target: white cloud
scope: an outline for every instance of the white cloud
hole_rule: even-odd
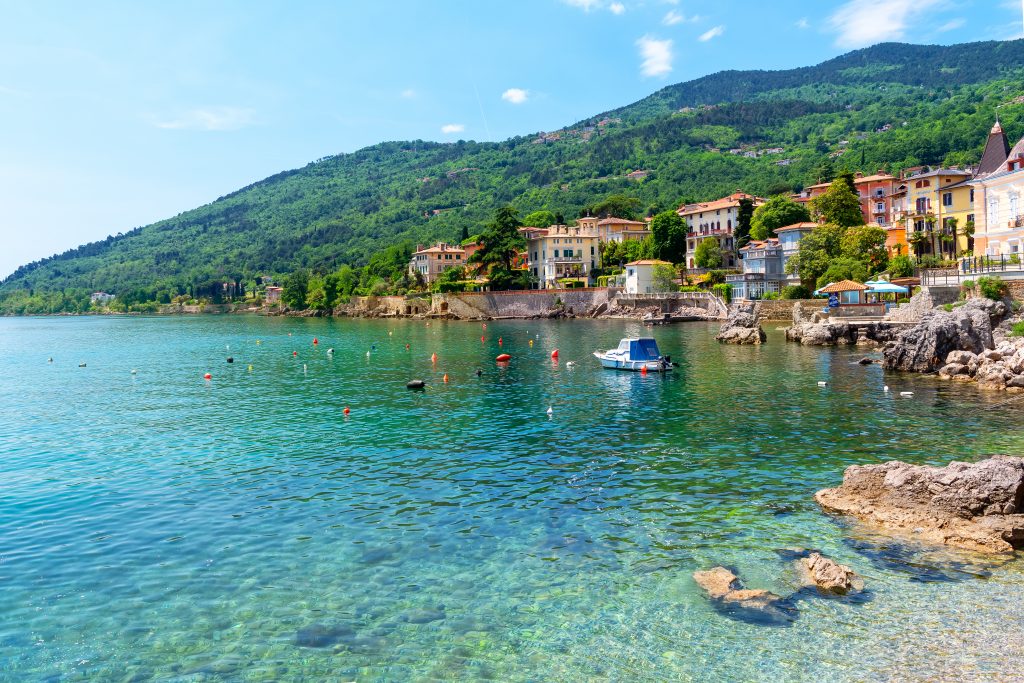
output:
[[[417,93],[413,88],[409,88],[401,91],[400,96],[405,99],[413,99],[417,97]]]
[[[441,127],[441,132],[444,134],[451,134],[463,132],[465,129],[465,124],[446,124]]]
[[[797,28],[801,29],[805,29],[809,28],[810,24],[806,18],[801,18],[795,24]]]
[[[608,6],[608,8],[612,14],[621,14],[626,11],[626,6],[619,2],[614,2]]]
[[[937,30],[940,32],[946,32],[954,30],[960,28],[965,25],[965,19],[961,18],[956,18],[949,21],[943,25]]]
[[[658,40],[648,36],[644,36],[636,41],[640,55],[643,59],[641,66],[641,73],[647,77],[664,75],[672,71],[672,65],[673,55],[672,50],[673,40]]]
[[[670,10],[664,17],[661,23],[667,26],[672,26],[684,22],[686,19],[684,15],[674,10]]]
[[[567,5],[583,9],[586,13],[603,5],[603,0],[563,0]]]
[[[516,88],[509,88],[502,94],[501,98],[506,101],[513,104],[521,104],[527,101],[529,96],[529,91],[524,89]]]
[[[255,113],[253,109],[227,106],[213,106],[193,109],[171,119],[153,121],[157,128],[181,130],[221,131],[233,131],[251,125],[255,122]]]
[[[829,25],[837,33],[836,46],[850,48],[864,47],[875,43],[902,39],[910,22],[938,4],[942,0],[850,0],[829,17]]]
[[[723,25],[719,25],[712,28],[704,33],[699,37],[699,41],[706,42],[711,40],[716,37],[721,36],[724,32],[725,28]]]

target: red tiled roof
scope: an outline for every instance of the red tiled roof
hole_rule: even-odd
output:
[[[679,215],[683,215],[699,213],[711,210],[718,210],[724,208],[730,208],[739,205],[740,200],[745,199],[750,199],[756,202],[764,202],[763,198],[758,197],[741,192],[737,192],[727,197],[709,202],[685,205],[676,210]]]
[[[630,225],[646,225],[641,221],[633,221],[631,220],[613,217],[608,217],[598,222],[597,225],[621,224]]]
[[[780,227],[775,230],[776,233],[786,231],[801,229],[813,229],[819,227],[819,224],[812,222],[802,222]]]
[[[836,293],[850,291],[865,291],[869,289],[866,285],[850,280],[843,280],[829,285],[819,290],[820,293]]]

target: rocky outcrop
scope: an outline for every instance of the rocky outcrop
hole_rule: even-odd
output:
[[[1024,546],[1024,458],[998,456],[973,464],[954,461],[945,467],[918,466],[896,461],[875,465],[847,467],[841,487],[819,491],[814,497],[825,510],[851,515],[888,529],[915,534],[919,539],[982,552],[1005,553]]]
[[[771,623],[791,622],[795,617],[795,611],[791,605],[780,596],[764,589],[744,589],[738,577],[725,567],[716,567],[710,570],[694,572],[693,577],[717,607],[730,614],[746,620]]]
[[[813,345],[824,346],[862,344],[879,344],[887,342],[893,339],[896,333],[891,326],[883,322],[864,323],[853,326],[845,322],[815,322],[811,320],[806,320],[797,322],[786,330],[787,341],[798,342],[803,345]]]
[[[848,567],[839,563],[816,552],[811,552],[805,557],[797,561],[804,585],[815,586],[822,592],[840,595],[845,595],[853,591],[863,590],[864,585],[859,576]]]
[[[945,358],[945,363],[939,370],[939,377],[953,381],[976,382],[980,388],[1013,392],[1024,392],[1024,337],[1013,336],[1012,325],[1021,321],[1017,316],[1004,321],[991,333],[995,347],[978,353],[964,350],[951,351]]]
[[[925,314],[917,325],[900,333],[885,350],[883,364],[886,369],[920,372],[937,372],[946,364],[949,354],[954,351],[967,351],[977,355],[994,347],[993,328],[1006,316],[1007,310],[1005,304],[985,299],[972,299],[950,311],[933,310]]]
[[[730,310],[728,317],[721,327],[716,339],[722,343],[741,344],[760,344],[765,342],[766,335],[759,322],[754,303],[746,303],[744,304],[735,304]]]

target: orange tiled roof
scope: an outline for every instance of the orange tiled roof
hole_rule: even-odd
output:
[[[666,261],[655,259],[645,259],[632,262],[626,264],[627,266],[642,265],[667,265],[671,266],[672,264]]]
[[[597,225],[622,224],[629,225],[645,225],[645,223],[641,221],[633,221],[631,220],[613,217],[609,217],[602,220],[597,223]]]
[[[866,285],[850,280],[843,280],[827,286],[819,290],[822,293],[836,293],[850,291],[865,291],[869,289]]]
[[[414,254],[443,253],[464,253],[464,249],[461,247],[450,246],[450,245],[443,248],[436,246],[414,252]]]
[[[799,222],[791,225],[780,227],[775,230],[776,233],[780,232],[793,230],[800,229],[813,229],[819,227],[819,224],[812,222]]]
[[[727,197],[704,203],[690,204],[677,209],[677,213],[680,215],[699,213],[711,210],[718,210],[724,208],[730,208],[739,205],[740,200],[745,199],[750,199],[756,202],[765,200],[761,198],[741,192],[737,192]]]

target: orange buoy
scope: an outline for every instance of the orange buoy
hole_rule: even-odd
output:
[[[556,359],[559,357],[559,353],[558,349],[556,349],[552,351],[551,356],[552,359]]]
[[[449,381],[449,376],[446,372],[443,376],[443,381],[444,383],[448,383]]]
[[[646,376],[648,372],[647,366],[645,364],[643,367],[642,365],[640,372],[641,376]]]
[[[313,340],[313,345],[318,345],[318,340],[315,336]]]
[[[437,357],[436,353],[432,353],[431,359],[432,363],[435,363],[435,365],[437,361]]]
[[[408,343],[405,345],[405,349],[408,350],[410,349],[410,344]]]
[[[480,338],[481,342],[484,343],[485,341],[485,336],[482,335]]]
[[[212,378],[212,374],[210,373],[205,373],[202,377],[206,380],[211,380]]]
[[[343,410],[343,414],[348,415],[350,414],[350,409],[347,405]]]
[[[501,354],[496,357],[496,361],[500,363],[502,362],[506,362],[510,361],[511,357],[511,355],[506,353],[502,353],[504,354]]]

